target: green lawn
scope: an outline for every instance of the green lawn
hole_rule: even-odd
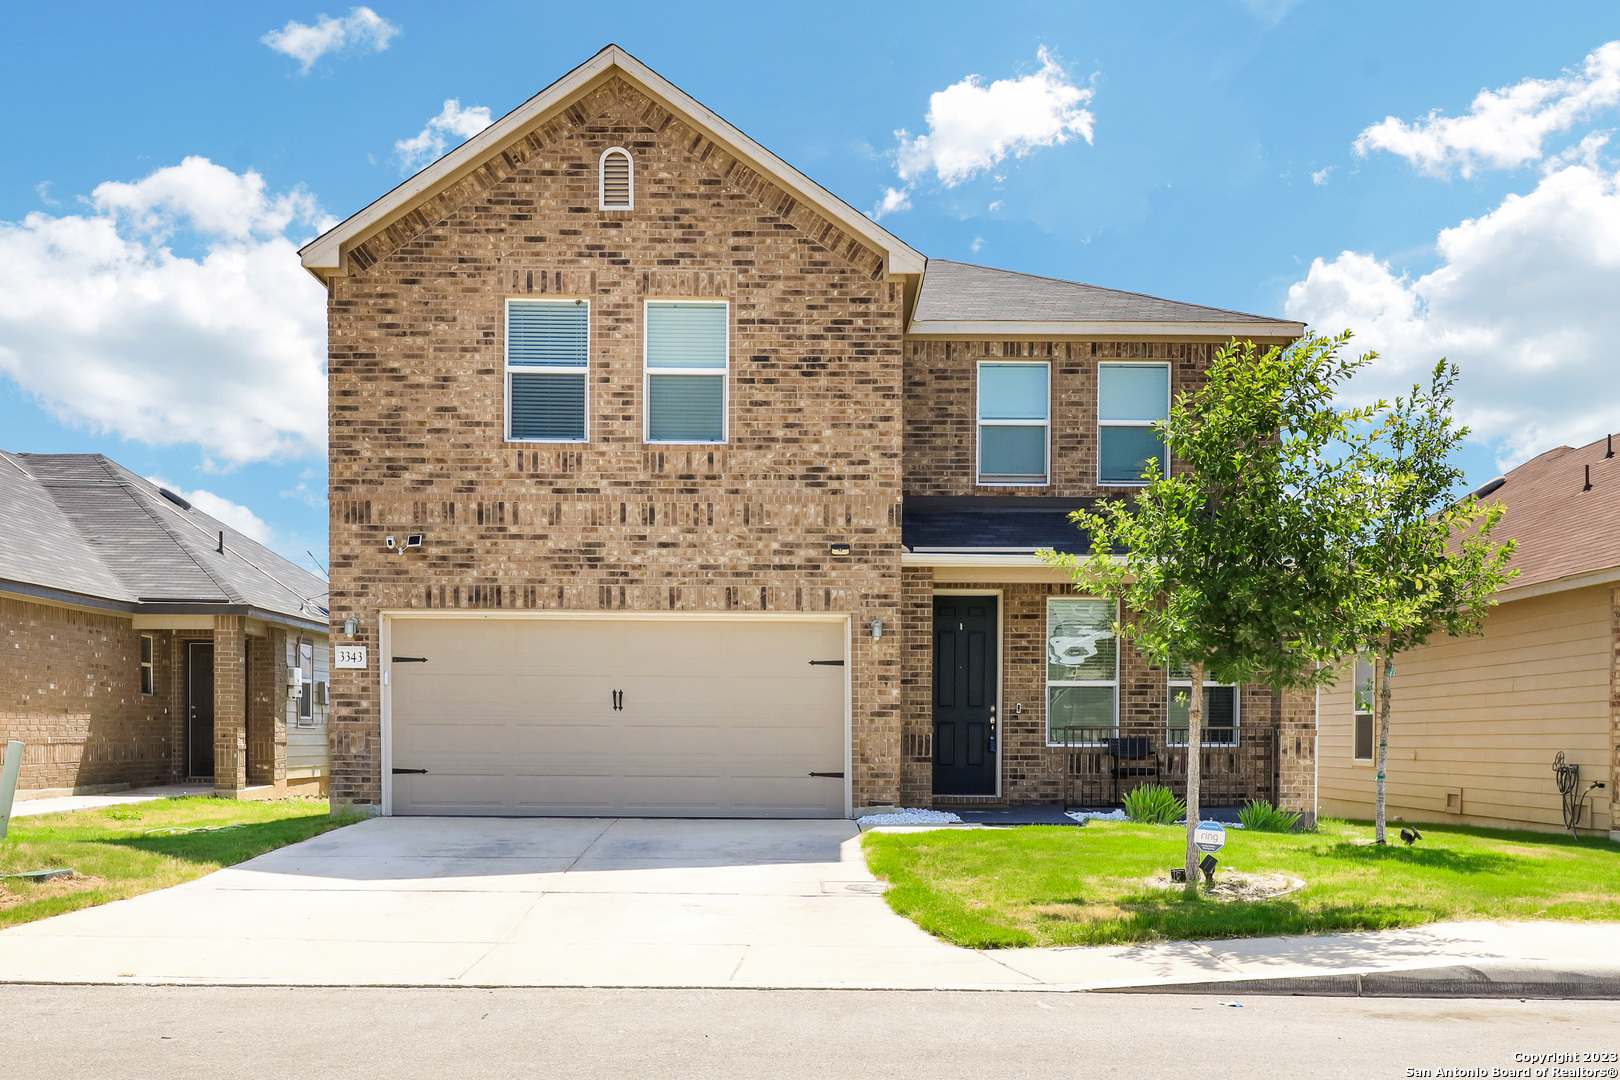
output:
[[[1087,945],[1393,928],[1454,919],[1620,920],[1620,847],[1609,840],[1422,824],[1423,839],[1415,846],[1359,846],[1353,841],[1373,835],[1369,825],[1324,820],[1315,834],[1269,834],[1230,829],[1221,868],[1255,873],[1280,872],[1306,881],[1306,888],[1275,900],[1225,902],[1147,886],[1144,881],[1182,863],[1186,833],[1179,827],[1094,822],[1086,827],[1045,827],[864,834],[863,845],[872,871],[893,885],[886,895],[892,908],[948,942],[971,947]]]
[[[55,813],[11,819],[8,838],[0,841],[0,874],[63,867],[74,869],[80,877],[37,884],[0,880],[0,928],[169,887],[358,820],[330,816],[326,800],[295,798],[272,801],[238,801],[202,796],[121,805],[92,811]],[[160,830],[193,829],[210,826],[239,826],[234,828],[166,834]]]

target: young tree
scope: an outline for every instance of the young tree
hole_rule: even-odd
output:
[[[1207,672],[1221,682],[1261,682],[1278,689],[1324,684],[1355,643],[1350,615],[1363,588],[1353,546],[1365,531],[1369,481],[1361,469],[1355,434],[1370,419],[1373,409],[1343,409],[1333,404],[1339,386],[1367,360],[1340,358],[1348,333],[1332,339],[1309,336],[1284,349],[1234,341],[1218,350],[1203,388],[1180,396],[1157,431],[1174,451],[1177,467],[1167,476],[1160,461],[1147,462],[1144,487],[1132,500],[1109,500],[1071,517],[1091,539],[1088,557],[1042,552],[1045,561],[1068,572],[1080,586],[1114,599],[1133,614],[1115,624],[1118,635],[1133,639],[1154,665],[1191,669],[1187,766],[1187,871],[1189,891],[1195,887],[1198,852],[1192,840],[1199,816],[1204,677]]]
[[[1395,398],[1372,437],[1362,443],[1364,473],[1373,482],[1374,502],[1360,559],[1368,587],[1359,607],[1362,649],[1374,653],[1378,678],[1375,825],[1376,843],[1386,843],[1386,769],[1395,655],[1422,645],[1440,631],[1454,637],[1480,635],[1494,593],[1518,572],[1507,568],[1515,542],[1496,543],[1490,538],[1505,511],[1500,503],[1483,504],[1472,495],[1457,501],[1453,496],[1464,475],[1450,457],[1469,429],[1452,424],[1452,390],[1459,372],[1457,366],[1441,359],[1432,372],[1428,389],[1416,384],[1408,396]]]

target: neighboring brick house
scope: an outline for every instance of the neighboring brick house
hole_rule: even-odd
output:
[[[1511,566],[1519,572],[1496,596],[1479,637],[1435,636],[1427,645],[1397,656],[1388,747],[1386,800],[1389,819],[1551,830],[1565,828],[1565,809],[1553,765],[1558,758],[1579,771],[1569,779],[1581,804],[1577,828],[1620,838],[1620,480],[1620,458],[1608,437],[1579,448],[1555,447],[1480,489],[1479,495],[1506,508],[1494,538],[1518,541]],[[1364,658],[1340,685],[1321,694],[1321,781],[1324,813],[1370,819],[1374,810],[1376,737],[1373,664]]]
[[[1128,494],[1144,460],[1163,457],[1148,424],[1199,378],[1218,344],[1235,336],[1286,343],[1302,325],[939,260],[931,262],[612,45],[471,140],[304,248],[303,264],[329,288],[332,626],[355,620],[355,633],[336,636],[331,737],[334,802],[396,813],[840,816],[870,806],[1113,800],[1107,737],[1146,735],[1164,780],[1179,785],[1184,766],[1167,676],[1111,640],[1109,605],[1076,597],[1032,550],[1080,542],[1064,513],[1099,496]],[[1216,690],[1204,767],[1218,801],[1259,794],[1314,812],[1313,698],[1248,688]]]
[[[322,793],[326,784],[327,583],[101,455],[0,453],[0,725],[0,740],[25,743],[18,797],[106,791],[158,783],[211,779],[217,791],[246,798],[296,791]]]

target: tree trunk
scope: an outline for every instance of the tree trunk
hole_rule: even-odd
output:
[[[1394,670],[1392,653],[1386,648],[1380,658],[1380,668],[1378,740],[1376,755],[1375,833],[1376,844],[1386,843],[1386,781],[1387,747],[1391,707],[1391,683]]]
[[[1189,893],[1195,892],[1201,854],[1194,843],[1194,834],[1200,819],[1200,784],[1203,703],[1204,664],[1192,665],[1188,707],[1187,775],[1186,789],[1186,888]]]

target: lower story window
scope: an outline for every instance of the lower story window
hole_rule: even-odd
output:
[[[1050,598],[1048,602],[1047,651],[1047,707],[1048,745],[1093,745],[1117,735],[1117,698],[1118,644],[1114,627],[1117,611],[1113,602],[1101,599]]]
[[[1202,746],[1237,746],[1238,740],[1240,701],[1239,686],[1206,680],[1204,684],[1202,728]],[[1168,745],[1186,746],[1189,741],[1191,684],[1190,672],[1172,672],[1169,682],[1169,704]]]
[[[1353,761],[1372,762],[1374,755],[1374,669],[1371,660],[1365,657],[1358,657],[1355,664],[1353,731]]]
[[[155,692],[154,655],[154,638],[149,635],[140,635],[140,679],[141,695],[146,696],[152,696]]]

